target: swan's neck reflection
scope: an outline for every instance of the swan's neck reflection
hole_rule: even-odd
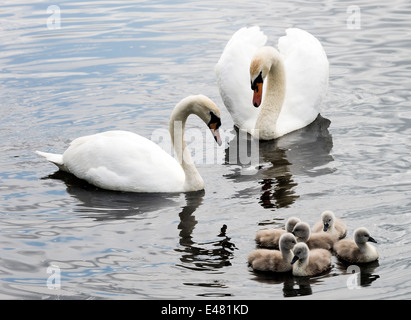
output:
[[[261,185],[259,203],[265,208],[279,208],[289,206],[295,202],[298,197],[295,193],[297,185],[293,177],[301,175],[310,176],[318,176],[335,172],[325,166],[334,160],[330,154],[333,145],[331,136],[328,130],[330,121],[319,115],[315,121],[308,126],[275,140],[257,142],[258,147],[252,147],[256,142],[251,142],[253,138],[241,131],[235,130],[234,136],[225,152],[225,164],[232,166],[232,173],[224,176],[237,183],[249,182],[248,187],[256,182]],[[237,192],[236,196],[254,198],[255,189],[249,187]],[[249,166],[256,170],[248,170]],[[258,155],[252,155],[257,150]],[[249,160],[246,164],[243,159]]]
[[[227,231],[227,226],[223,225],[220,230],[216,230],[215,236],[217,239],[201,243],[193,241],[193,232],[198,222],[193,214],[198,207],[202,204],[204,194],[204,190],[200,192],[190,193],[186,193],[186,206],[184,206],[179,214],[180,222],[178,226],[180,239],[179,242],[179,247],[174,250],[181,253],[181,254],[179,266],[193,270],[197,270],[201,271],[208,270],[216,270],[231,265],[230,261],[233,256],[233,250],[236,249],[235,244],[231,242],[226,233]]]

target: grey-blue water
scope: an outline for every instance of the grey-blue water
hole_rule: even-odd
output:
[[[408,0],[376,1],[352,1],[118,1],[18,1],[4,0],[0,8],[0,299],[309,299],[411,299],[410,265],[411,261],[411,181],[410,158],[411,128],[411,4]],[[239,164],[226,161],[231,147],[227,143],[217,151],[214,163],[207,161],[196,164],[207,185],[204,192],[187,194],[141,195],[103,191],[56,172],[56,168],[35,154],[35,150],[62,153],[73,138],[112,129],[130,130],[148,138],[155,132],[167,130],[170,112],[176,103],[187,95],[201,93],[213,99],[222,110],[222,132],[228,137],[235,134],[232,121],[220,98],[215,80],[214,67],[231,35],[242,26],[260,25],[272,46],[288,27],[299,27],[312,33],[322,42],[330,61],[330,80],[328,94],[319,119],[306,129],[260,145],[260,171],[251,175],[242,174]],[[246,256],[255,248],[254,235],[260,228],[283,227],[286,219],[293,215],[313,224],[325,209],[332,210],[347,223],[349,238],[356,227],[366,226],[376,240],[380,257],[378,262],[361,268],[359,281],[355,282],[345,266],[334,257],[330,273],[308,279],[254,273],[246,264]],[[209,134],[199,120],[190,117],[188,127]],[[212,138],[203,148],[216,151]],[[227,227],[225,234],[219,235],[224,223]]]

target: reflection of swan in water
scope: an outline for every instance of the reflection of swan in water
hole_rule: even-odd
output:
[[[253,157],[251,144],[257,142],[251,138],[237,131],[234,139],[230,141],[230,145],[225,151],[225,165],[233,165],[232,173],[224,176],[239,183],[256,181],[260,186],[260,204],[265,208],[279,208],[291,205],[298,197],[293,190],[297,185],[292,176],[304,175],[313,177],[331,173],[333,169],[324,166],[334,160],[330,154],[333,145],[331,136],[328,130],[330,121],[319,115],[315,121],[306,127],[288,134],[275,140],[258,142],[259,155],[258,163]],[[251,187],[239,192],[237,196],[254,196],[255,187]],[[258,170],[250,170],[250,162],[253,167],[256,163]],[[244,157],[244,152],[249,152],[248,157]]]
[[[192,270],[214,270],[231,265],[230,261],[233,256],[233,250],[236,249],[235,245],[231,242],[229,237],[226,234],[227,226],[223,225],[220,230],[216,230],[216,237],[219,239],[204,243],[197,243],[192,239],[192,234],[197,222],[193,213],[202,203],[204,193],[201,191],[193,193],[186,193],[186,203],[179,215],[180,219],[180,223],[177,228],[180,229],[180,236],[179,247],[174,250],[181,253],[181,264],[178,265]]]
[[[128,192],[107,191],[96,187],[70,174],[59,171],[42,179],[56,179],[64,181],[67,186],[67,192],[79,201],[75,209],[75,213],[79,213],[85,217],[97,220],[122,219],[129,217],[162,210],[169,212],[171,208],[174,210],[181,204],[181,195],[172,193],[163,193],[143,194]],[[233,250],[236,249],[234,245],[226,234],[227,226],[225,225],[220,229],[216,230],[216,239],[205,243],[196,243],[192,238],[192,234],[197,222],[193,214],[202,204],[205,192],[201,191],[184,193],[185,203],[179,214],[180,220],[178,227],[180,231],[179,236],[179,245],[174,251],[181,252],[181,262],[180,266],[195,270],[213,270],[221,268],[225,266],[231,265],[230,261],[233,257]]]
[[[376,268],[380,266],[378,260],[372,262],[361,264],[351,265],[353,264],[337,259],[336,267],[341,271],[346,274],[352,274],[351,279],[347,279],[347,285],[353,286],[350,288],[358,287],[356,286],[365,287],[369,286],[381,276],[373,274]]]
[[[261,272],[253,270],[252,272],[257,276],[251,279],[264,284],[280,285],[282,282],[283,286],[283,296],[288,297],[305,296],[312,295],[312,289],[311,284],[315,284],[317,280],[313,278],[305,277],[295,277],[290,273],[273,273]]]
[[[283,293],[284,297],[290,297],[312,295],[313,291],[311,285],[315,287],[317,283],[321,283],[322,279],[336,276],[336,272],[329,273],[316,277],[296,277],[288,273],[278,273],[262,272],[253,270],[251,271],[255,276],[252,280],[265,284],[279,285],[283,283]],[[336,265],[338,275],[351,275],[349,280],[348,278],[346,284],[349,289],[369,286],[381,276],[374,274],[375,270],[379,265],[378,261],[376,261],[364,264],[353,265],[338,259],[333,259],[333,265]]]
[[[79,201],[74,208],[74,212],[97,220],[118,219],[123,219],[132,216],[155,211],[176,206],[180,198],[179,194],[160,193],[156,194],[143,194],[128,192],[108,191],[94,186],[68,173],[62,171],[58,171],[42,179],[53,179],[62,180],[67,186],[67,193]]]

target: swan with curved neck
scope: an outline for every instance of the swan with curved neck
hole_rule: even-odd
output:
[[[190,114],[194,114],[200,117],[209,127],[218,145],[222,144],[218,129],[221,126],[220,113],[216,105],[208,98],[204,96],[199,95],[197,96],[191,96],[184,99],[176,106],[170,118],[169,124],[169,128],[171,139],[176,156],[183,169],[185,176],[184,189],[185,191],[200,190],[204,188],[204,182],[195,165],[192,159],[189,148],[188,149],[184,137],[185,126],[187,118]]]
[[[126,131],[109,131],[79,138],[73,140],[68,149],[62,154],[54,154],[37,151],[39,155],[43,156],[49,161],[58,166],[60,170],[70,173],[102,189],[131,192],[183,192],[196,191],[204,189],[204,182],[193,161],[184,139],[184,128],[189,115],[194,114],[201,118],[210,129],[217,143],[221,146],[221,140],[218,129],[221,125],[219,109],[212,100],[202,94],[185,98],[178,103],[171,114],[169,125],[170,134],[177,160],[167,153],[155,143],[134,133]]]
[[[263,140],[269,140],[279,137],[276,126],[284,101],[286,89],[286,82],[284,64],[283,59],[278,51],[272,47],[262,47],[257,50],[251,62],[250,68],[251,88],[254,92],[253,99],[253,104],[256,108],[262,105],[255,126],[255,131],[253,135]],[[266,91],[263,99],[263,81],[267,79]]]
[[[319,40],[306,31],[296,28],[286,29],[286,35],[279,38],[277,47],[267,46],[267,37],[257,25],[249,28],[244,27],[235,32],[225,47],[215,69],[218,88],[223,101],[233,120],[235,126],[239,129],[247,132],[256,138],[263,140],[275,139],[311,124],[318,116],[327,91],[329,74],[329,63],[325,52]]]

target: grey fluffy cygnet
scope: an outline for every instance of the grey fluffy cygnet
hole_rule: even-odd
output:
[[[347,232],[346,224],[340,219],[335,217],[334,213],[332,211],[326,210],[321,215],[321,220],[316,223],[313,228],[313,232],[315,233],[323,231],[328,233],[338,238],[339,239],[341,239],[345,237]]]
[[[297,223],[300,222],[300,219],[295,217],[290,217],[287,221],[285,225],[285,229],[269,229],[261,230],[256,233],[255,240],[260,247],[269,248],[273,248],[278,249],[279,247],[279,240],[281,236],[287,232],[291,233]]]
[[[316,249],[310,250],[305,243],[302,242],[295,245],[293,250],[294,256],[291,262],[292,266],[292,274],[295,276],[315,276],[320,274],[328,270],[331,266],[331,254],[328,250],[322,249]]]
[[[319,248],[328,250],[332,250],[334,244],[338,239],[325,232],[317,233],[311,233],[310,228],[308,224],[304,222],[298,222],[295,226],[292,232],[295,236],[298,242],[304,242],[308,245],[309,249],[319,249]]]
[[[366,263],[371,262],[377,260],[379,256],[377,251],[375,247],[367,242],[372,242],[377,243],[375,239],[371,237],[369,232],[366,228],[362,227],[355,230],[354,235],[354,240],[350,239],[343,239],[339,241],[334,245],[334,249],[336,253],[337,257],[348,262],[353,263]]]
[[[255,270],[262,271],[283,272],[287,272],[291,271],[292,267],[291,263],[293,256],[292,248],[297,244],[295,237],[290,233],[284,233],[280,238],[280,251],[276,250],[264,249],[259,249],[255,250],[249,254],[247,259],[250,266]]]

